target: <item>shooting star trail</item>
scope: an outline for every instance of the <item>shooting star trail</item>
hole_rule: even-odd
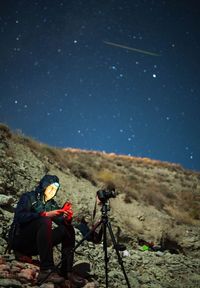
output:
[[[152,56],[160,56],[159,54],[151,52],[144,50],[138,49],[123,45],[107,41],[103,41],[105,44],[116,47],[125,49],[136,52],[141,53]]]

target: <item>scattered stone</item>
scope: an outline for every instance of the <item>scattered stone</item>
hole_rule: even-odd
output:
[[[1,264],[0,267],[0,272],[5,271],[9,271],[10,269],[9,265],[5,264]]]
[[[22,284],[18,281],[15,279],[0,279],[0,287],[14,287],[18,288],[17,287],[21,288],[22,286]]]
[[[54,284],[52,283],[45,283],[40,286],[42,288],[54,288]]]
[[[34,279],[36,275],[35,271],[29,268],[25,269],[22,269],[18,275],[19,278],[23,278],[29,281],[35,280]]]
[[[95,282],[90,282],[85,285],[84,288],[95,288],[99,287],[98,284],[98,282],[94,281]]]
[[[139,221],[143,221],[141,222],[145,221],[145,219],[144,215],[138,215],[137,217]]]
[[[164,252],[160,251],[156,251],[155,254],[157,256],[162,257],[164,254]]]
[[[12,196],[8,196],[3,194],[0,194],[0,206],[3,206],[12,204],[14,201]]]

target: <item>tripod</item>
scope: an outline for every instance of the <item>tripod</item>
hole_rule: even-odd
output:
[[[131,288],[125,269],[123,263],[122,259],[117,246],[117,242],[114,236],[114,235],[111,224],[108,217],[108,212],[110,209],[108,200],[104,201],[106,202],[102,202],[102,206],[101,210],[102,214],[101,219],[95,227],[86,234],[77,244],[74,248],[74,252],[88,237],[92,233],[101,225],[102,225],[103,231],[103,248],[104,252],[105,270],[105,280],[106,288],[108,288],[108,264],[109,260],[107,250],[107,228],[109,232],[112,242],[118,258],[118,262],[120,265],[125,278],[126,282],[128,288]]]

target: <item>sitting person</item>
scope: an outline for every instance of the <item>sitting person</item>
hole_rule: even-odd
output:
[[[79,287],[83,286],[85,284],[85,280],[72,272],[74,253],[73,249],[75,245],[75,234],[74,229],[71,223],[73,213],[70,205],[67,205],[67,209],[61,209],[53,198],[56,196],[60,186],[58,177],[53,175],[45,175],[40,181],[38,186],[33,191],[24,193],[20,198],[16,208],[14,218],[9,235],[10,248],[13,249],[15,254],[20,253],[28,256],[39,255],[40,263],[40,271],[38,277],[38,282],[42,282],[45,278],[54,283],[60,283],[64,281],[64,278],[69,279],[74,286]],[[55,270],[53,256],[53,247],[61,242],[61,257],[62,261],[59,273]],[[52,228],[52,221],[56,223],[58,227]]]

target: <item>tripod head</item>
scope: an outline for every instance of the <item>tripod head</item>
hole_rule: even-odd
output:
[[[109,200],[104,201],[106,202],[102,202],[102,209],[101,207],[102,218],[108,217],[108,211],[110,211],[110,204]]]

